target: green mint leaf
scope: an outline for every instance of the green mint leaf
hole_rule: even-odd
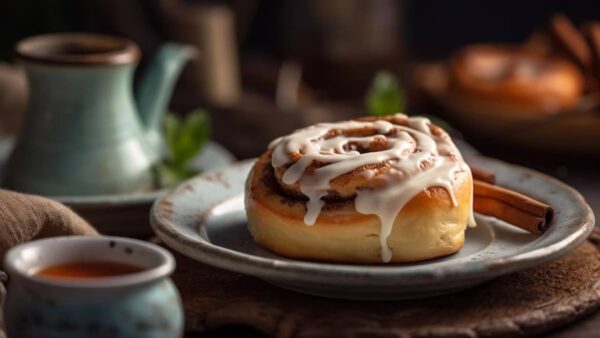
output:
[[[203,111],[197,110],[187,115],[180,130],[180,151],[178,155],[178,161],[184,166],[186,166],[195,158],[202,148],[209,136],[210,130],[210,122],[209,115]]]
[[[169,162],[181,168],[186,168],[199,152],[210,135],[210,119],[208,114],[201,110],[190,112],[186,117],[180,119],[170,114],[165,120],[165,136],[169,150]]]
[[[367,95],[366,100],[366,106],[368,114],[374,116],[381,116],[394,114],[403,111],[404,107],[404,99],[402,91],[397,79],[391,72],[381,71],[376,74]]]
[[[179,118],[175,114],[169,113],[164,117],[164,136],[167,149],[167,157],[161,162],[155,165],[154,169],[155,179],[158,186],[163,187],[170,187],[199,173],[190,166],[190,162],[198,155],[211,133],[211,123],[209,115],[205,111],[199,110],[188,113],[185,118]]]
[[[177,149],[177,136],[179,132],[180,124],[180,120],[177,116],[172,113],[167,113],[164,117],[163,121],[164,129],[164,133],[165,141],[168,153],[168,157],[172,157],[173,149]]]
[[[154,170],[155,180],[158,186],[162,188],[166,188],[175,186],[181,181],[194,176],[198,173],[195,170],[182,168],[171,165],[167,163],[159,163],[154,166]]]
[[[181,179],[176,169],[174,169],[168,165],[164,163],[157,163],[154,167],[155,180],[158,186],[162,188],[166,188],[174,186],[178,183]]]

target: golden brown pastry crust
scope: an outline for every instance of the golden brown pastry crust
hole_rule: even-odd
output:
[[[326,203],[314,225],[308,226],[304,223],[305,207],[305,200],[296,196],[291,196],[282,190],[275,177],[271,162],[271,150],[267,150],[256,162],[248,178],[246,185],[246,207],[249,229],[256,242],[278,254],[289,257],[316,260],[355,263],[381,263],[380,222],[377,216],[358,213],[355,209],[353,199],[339,200],[331,200]],[[412,262],[430,259],[455,253],[462,248],[464,241],[464,233],[471,208],[471,178],[469,172],[460,172],[453,186],[453,191],[459,205],[453,206],[448,192],[442,188],[434,187],[421,192],[408,202],[397,216],[387,243],[393,254],[391,263]]]

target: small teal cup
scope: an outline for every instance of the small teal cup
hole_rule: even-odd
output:
[[[175,263],[173,256],[167,251],[153,244],[137,240],[117,237],[95,237],[69,236],[32,241],[12,248],[5,256],[4,267],[9,276],[8,290],[4,308],[4,321],[8,337],[31,338],[121,337],[125,338],[173,338],[182,336],[184,320],[180,297],[169,276],[174,271]],[[59,279],[37,276],[36,272],[45,267],[61,264],[86,262],[104,261],[128,264],[142,268],[141,272],[117,276],[82,280],[74,279]]]

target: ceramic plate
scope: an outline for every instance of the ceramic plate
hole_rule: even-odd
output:
[[[493,218],[477,215],[478,226],[467,230],[465,246],[459,253],[443,258],[413,264],[391,265],[359,265],[326,263],[289,259],[272,253],[254,243],[247,229],[243,200],[244,182],[253,162],[247,161],[201,175],[184,183],[155,202],[151,216],[151,223],[156,234],[170,247],[198,261],[225,269],[258,277],[283,288],[314,295],[337,298],[371,300],[387,300],[426,297],[455,291],[481,283],[501,275],[532,267],[558,258],[582,243],[592,230],[594,222],[593,213],[580,194],[568,186],[552,178],[531,170],[478,156],[470,162],[496,173],[498,184],[508,187],[547,202],[555,208],[555,217],[547,232],[538,237]]]
[[[158,190],[150,192],[107,195],[83,196],[62,196],[50,197],[69,206],[91,223],[104,234],[143,238],[148,238],[153,234],[148,224],[148,215],[152,204],[157,198],[169,190]],[[218,143],[209,141],[198,156],[193,161],[192,166],[202,172],[229,165],[235,161],[233,155]],[[10,154],[14,145],[14,138],[0,138],[0,177],[1,175],[2,167]]]

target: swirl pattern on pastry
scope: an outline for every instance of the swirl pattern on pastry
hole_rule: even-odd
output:
[[[308,197],[304,222],[308,226],[315,223],[326,200],[344,200],[353,198],[356,211],[363,214],[373,214],[379,217],[381,225],[380,240],[382,261],[389,262],[392,254],[387,245],[387,239],[391,232],[396,216],[409,201],[418,194],[432,187],[441,187],[447,192],[454,206],[458,204],[453,192],[453,184],[458,174],[470,171],[448,134],[425,118],[398,114],[385,118],[366,118],[335,123],[322,123],[302,129],[273,141],[270,146],[272,152],[271,161],[276,179],[282,190],[291,195]],[[472,209],[467,223],[474,225]]]

